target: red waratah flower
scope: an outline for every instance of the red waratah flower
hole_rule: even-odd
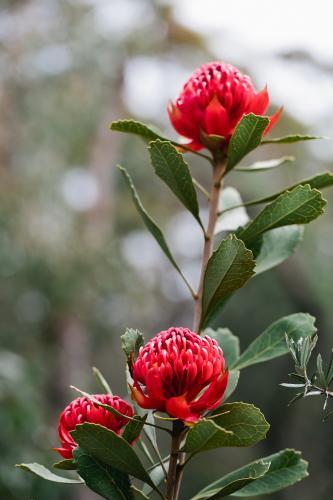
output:
[[[103,408],[96,405],[86,397],[80,397],[71,402],[64,410],[60,416],[58,432],[62,447],[54,449],[59,452],[62,457],[69,460],[73,457],[72,452],[77,446],[70,433],[75,428],[77,424],[81,424],[85,422],[99,424],[119,434],[121,430],[127,423],[129,419],[111,413]],[[132,417],[134,413],[131,405],[130,405],[119,397],[104,394],[102,395],[94,395],[93,397],[102,403],[111,406],[124,415]]]
[[[160,332],[141,349],[132,369],[134,383],[131,389],[133,399],[144,409],[154,409],[168,413],[171,417],[175,417],[189,423],[198,421],[201,415],[207,411],[215,408],[220,404],[227,385],[228,376],[222,351],[216,341],[207,336],[202,337],[186,328],[170,328],[169,330]]]
[[[191,140],[186,146],[194,150],[198,150],[204,147],[209,147],[207,140],[207,135],[219,135],[225,138],[224,146],[228,143],[237,124],[244,115],[252,112],[257,115],[263,115],[267,110],[269,103],[269,96],[266,86],[261,92],[256,92],[250,77],[241,73],[238,69],[231,65],[223,62],[213,62],[203,65],[197,69],[185,84],[180,95],[174,104],[170,103],[168,107],[169,116],[173,126],[179,134]],[[282,107],[270,118],[270,122],[266,129],[265,134],[277,123],[282,111]]]

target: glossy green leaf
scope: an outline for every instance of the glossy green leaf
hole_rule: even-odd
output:
[[[23,463],[15,466],[32,473],[44,479],[49,481],[58,483],[75,484],[81,484],[85,482],[81,479],[74,479],[63,477],[53,473],[42,465],[37,463]]]
[[[121,120],[115,121],[110,124],[110,130],[115,131],[132,134],[136,135],[147,141],[151,141],[153,140],[160,139],[165,140],[160,134],[156,132],[151,128],[141,122],[130,119],[126,120]]]
[[[118,166],[124,177],[131,191],[133,200],[136,207],[143,221],[147,228],[155,239],[164,253],[171,263],[181,276],[189,288],[190,287],[187,281],[178,265],[175,260],[167,244],[163,234],[160,228],[147,212],[143,206],[129,174],[124,167]]]
[[[204,419],[192,427],[188,432],[184,447],[185,452],[196,453],[222,447],[245,447],[250,446],[265,438],[269,428],[269,425],[262,414],[259,409],[250,404],[240,402],[224,404],[214,412],[211,418]]]
[[[249,206],[263,203],[272,201],[279,197],[279,196],[287,191],[291,191],[296,187],[302,185],[309,185],[311,188],[320,190],[329,187],[333,185],[333,173],[326,171],[310,178],[302,180],[283,190],[263,198],[247,202],[246,201],[246,206]]]
[[[178,152],[176,148],[168,141],[157,140],[149,144],[149,149],[152,164],[156,174],[166,183],[180,201],[192,214],[203,228],[199,213],[199,207],[196,192],[188,165],[185,161],[182,154]]]
[[[270,139],[266,139],[261,141],[261,144],[277,144],[281,143],[284,144],[288,144],[303,141],[322,139],[326,138],[322,136],[300,135],[302,134],[292,134],[294,135],[289,135],[282,137]]]
[[[315,189],[311,189],[309,185],[300,185],[289,191],[284,192],[278,198],[268,205],[257,215],[253,221],[244,228],[237,232],[237,237],[241,239],[248,245],[266,231],[282,226],[308,223],[316,218],[323,213],[326,202],[319,191]]]
[[[266,462],[270,462],[270,466],[269,469],[263,477],[246,486],[232,496],[245,497],[264,495],[263,494],[267,495],[291,486],[308,476],[307,468],[309,464],[301,458],[301,453],[291,449],[287,449],[261,459]]]
[[[103,463],[108,465],[120,471],[131,475],[153,486],[154,486],[148,474],[140,461],[133,448],[126,440],[112,431],[100,425],[88,423],[84,423],[76,426],[76,428],[71,434],[75,442],[92,456]]]
[[[262,161],[258,161],[254,163],[251,165],[243,167],[235,167],[234,171],[249,172],[254,172],[265,171],[273,169],[281,166],[295,161],[295,157],[293,156],[283,156],[283,157],[276,159]]]
[[[207,486],[194,496],[191,500],[212,499],[216,499],[223,498],[232,494],[264,476],[270,467],[270,463],[260,460],[236,470]]]
[[[101,462],[89,454],[84,450],[79,447],[73,451],[73,453],[80,476],[84,479],[87,487],[102,497],[108,500],[133,500],[133,496],[128,475],[115,469],[108,465]]]
[[[290,257],[295,251],[298,245],[302,240],[304,232],[303,226],[295,225],[291,225],[274,229],[265,233],[262,237],[259,253],[255,256],[256,264],[255,271],[257,275],[270,269],[280,264]]]
[[[201,323],[205,324],[208,317],[220,304],[228,295],[241,287],[249,280],[254,273],[255,262],[251,251],[246,248],[243,242],[234,235],[230,235],[222,241],[211,257],[208,262],[204,278],[202,305],[202,314]]]
[[[234,369],[241,369],[251,365],[267,361],[288,353],[288,347],[285,338],[286,335],[295,340],[301,337],[305,337],[312,336],[317,330],[314,324],[316,319],[305,313],[296,313],[282,318],[278,320],[271,325],[249,345],[236,362],[231,368]]]
[[[258,146],[259,146],[264,132],[269,123],[269,119],[266,117],[258,116],[252,113],[246,115],[245,114],[236,127],[230,141],[227,154],[228,158],[227,163],[227,172],[233,168],[239,163],[242,158]]]

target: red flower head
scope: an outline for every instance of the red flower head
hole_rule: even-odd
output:
[[[56,449],[64,459],[70,459],[73,457],[72,452],[77,446],[70,433],[75,428],[77,424],[81,424],[85,422],[99,424],[119,434],[121,430],[127,423],[128,419],[116,415],[109,412],[103,408],[96,405],[86,397],[80,397],[71,402],[64,410],[60,416],[58,432],[62,447]],[[126,402],[117,396],[105,395],[94,395],[93,397],[102,403],[111,406],[124,415],[132,417],[134,413],[131,405]]]
[[[236,126],[244,114],[252,113],[263,116],[269,106],[269,95],[266,87],[260,92],[256,92],[250,77],[241,73],[238,69],[231,65],[221,62],[212,62],[203,65],[193,74],[185,84],[182,91],[175,104],[170,103],[168,107],[169,116],[173,126],[179,134],[191,140],[187,146],[194,150],[198,150],[204,147],[209,147],[207,140],[207,135],[218,135],[224,137],[227,145]],[[278,120],[282,111],[282,108],[270,117],[270,122],[266,129],[266,135]]]
[[[160,332],[141,349],[132,369],[134,383],[131,389],[133,398],[142,408],[159,410],[186,422],[196,422],[204,412],[214,409],[220,404],[227,385],[228,376],[222,351],[216,341],[207,336],[201,337],[187,328],[170,328],[169,330]]]

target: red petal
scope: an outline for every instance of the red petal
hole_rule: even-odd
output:
[[[188,403],[187,403],[185,395],[181,395],[181,396],[174,397],[167,400],[166,405],[166,411],[170,416],[175,417],[181,420],[185,420],[190,417],[190,409]]]
[[[229,121],[228,114],[225,108],[221,104],[218,98],[215,94],[208,105],[205,111],[204,119],[205,127],[205,133],[210,134],[219,135],[224,137],[228,135],[229,127]]]
[[[53,448],[53,450],[59,453],[62,457],[66,459],[70,459],[73,458],[72,450],[71,449],[63,448]]]
[[[187,118],[185,114],[181,112],[179,108],[170,102],[167,109],[169,116],[171,122],[176,131],[181,135],[186,137],[190,139],[199,139],[199,128],[194,122]]]
[[[248,111],[258,115],[263,115],[266,111],[268,107],[269,103],[269,95],[267,89],[267,85],[265,88],[254,96],[249,106]]]
[[[207,390],[206,390],[196,402],[190,404],[190,410],[196,413],[201,413],[205,411],[212,410],[220,404],[228,382],[228,371],[225,371],[220,377],[219,379],[211,383]]]
[[[136,387],[132,386],[128,386],[130,387],[132,399],[141,407],[145,409],[149,409],[154,408],[154,401],[151,401],[151,399],[144,395],[141,388]]]
[[[275,114],[270,117],[269,116],[270,122],[268,126],[267,126],[265,130],[264,135],[268,134],[269,132],[275,125],[279,120],[283,111],[283,107],[280,107]]]

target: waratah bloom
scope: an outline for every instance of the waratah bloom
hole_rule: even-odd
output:
[[[225,137],[224,146],[228,143],[237,124],[244,115],[252,112],[257,115],[263,115],[267,110],[269,103],[269,96],[266,86],[261,92],[256,92],[250,77],[241,73],[238,69],[231,65],[223,62],[212,62],[204,65],[195,71],[185,84],[180,95],[174,104],[170,103],[168,107],[169,116],[173,126],[179,134],[191,140],[187,146],[194,150],[198,150],[204,147],[209,147],[207,140],[208,135],[216,135]],[[270,117],[270,122],[265,131],[266,135],[279,119],[282,108]]]
[[[79,397],[70,403],[61,414],[58,428],[58,432],[62,448],[55,448],[65,460],[73,457],[72,452],[77,446],[70,433],[74,430],[77,424],[81,424],[85,422],[99,424],[119,434],[121,430],[127,423],[129,419],[111,413],[101,407],[94,404],[91,400],[86,397]],[[134,413],[131,405],[130,405],[119,397],[104,394],[102,395],[94,395],[93,397],[102,403],[111,406],[124,415],[132,417]]]
[[[222,351],[217,342],[208,336],[202,337],[186,328],[170,328],[169,330],[160,332],[141,349],[132,369],[134,383],[131,389],[133,398],[142,408],[158,410],[189,423],[198,421],[201,415],[207,411],[215,408],[220,404],[227,385],[228,376]]]

